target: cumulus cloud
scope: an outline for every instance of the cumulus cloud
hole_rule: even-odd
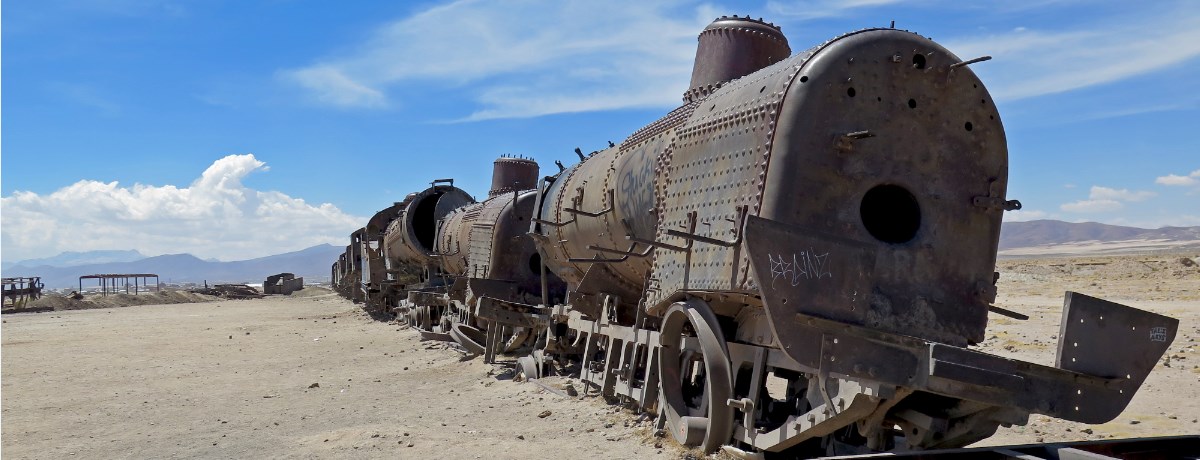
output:
[[[1006,32],[984,36],[945,40],[945,46],[964,58],[991,55],[1012,65],[987,67],[989,89],[997,99],[1014,100],[1064,92],[1114,82],[1176,66],[1200,58],[1200,16],[1193,7],[1181,3],[1177,14],[1147,15],[1143,17],[1123,15],[1113,24],[1092,23],[1081,27],[1046,30],[1019,28]],[[1187,105],[1172,104],[1168,106],[1141,108],[1139,112],[1177,109]]]
[[[117,182],[83,180],[45,195],[21,191],[0,199],[0,208],[4,217],[0,224],[0,234],[6,258],[11,260],[52,255],[59,252],[107,249],[137,249],[145,254],[190,253],[199,257],[239,260],[295,250],[323,243],[339,243],[366,219],[345,213],[329,203],[315,205],[277,191],[260,191],[246,187],[242,182],[250,173],[268,171],[267,165],[250,154],[227,156],[216,161],[188,186],[135,184],[125,187]]]
[[[557,113],[636,107],[670,107],[678,105],[688,82],[695,51],[696,33],[719,14],[708,5],[690,6],[676,2],[613,1],[511,2],[463,0],[431,8],[389,23],[371,32],[366,40],[342,55],[326,57],[309,66],[279,71],[282,78],[303,88],[318,102],[339,107],[383,107],[392,102],[403,83],[416,81],[436,87],[458,88],[470,83],[468,97],[474,98],[479,108],[462,116],[466,120],[529,117]]]
[[[1101,200],[1111,200],[1127,202],[1140,202],[1155,196],[1155,192],[1145,191],[1131,191],[1127,189],[1116,189],[1099,186],[1092,186],[1089,198]]]
[[[1131,191],[1127,189],[1117,189],[1100,186],[1094,186],[1090,188],[1089,199],[1064,204],[1060,206],[1061,210],[1074,213],[1099,213],[1116,211],[1123,209],[1125,202],[1140,202],[1156,196],[1156,193],[1147,191]]]
[[[1185,176],[1170,174],[1166,176],[1157,177],[1155,181],[1157,184],[1169,186],[1192,186],[1200,184],[1200,170],[1196,170]]]

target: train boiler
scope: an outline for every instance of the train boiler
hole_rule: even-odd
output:
[[[967,347],[981,341],[995,299],[995,260],[1003,211],[1021,207],[1007,196],[1007,147],[999,114],[984,85],[965,61],[927,38],[897,29],[869,29],[846,34],[792,56],[780,29],[758,20],[725,16],[700,33],[695,68],[682,106],[615,145],[593,154],[551,180],[542,190],[540,214],[531,228],[553,272],[568,282],[567,303],[556,315],[586,336],[581,378],[660,413],[677,440],[711,451],[722,445],[753,451],[854,452],[963,446],[991,435],[999,425],[1024,424],[1030,412],[1094,424],[1117,416],[1175,335],[1176,320],[1075,293],[1067,293],[1056,366],[1043,366],[984,354]],[[768,390],[768,381],[785,382]]]
[[[964,447],[1036,413],[1090,424],[1110,421],[1122,411],[1175,337],[1178,320],[1077,293],[1066,293],[1053,366],[1008,359],[971,348],[984,339],[989,315],[1022,316],[996,306],[996,259],[1002,214],[1021,205],[1007,196],[1008,155],[1004,129],[993,100],[970,66],[987,58],[962,59],[926,37],[890,27],[851,32],[795,54],[780,29],[762,19],[720,17],[700,33],[694,69],[682,105],[618,142],[586,155],[576,148],[580,162],[539,180],[536,162],[504,157],[494,162],[492,191],[478,204],[463,191],[438,182],[373,218],[331,268],[342,294],[395,313],[430,336],[440,335],[492,363],[502,353],[518,354],[517,371],[530,379],[557,369],[574,374],[591,389],[647,411],[681,444],[753,457],[774,453],[803,456]],[[402,285],[391,278],[404,263],[423,266],[421,283]]]

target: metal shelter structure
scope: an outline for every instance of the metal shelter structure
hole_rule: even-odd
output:
[[[115,294],[123,288],[125,294],[130,294],[130,280],[132,280],[133,294],[139,294],[139,288],[150,291],[147,279],[153,277],[155,280],[153,291],[157,292],[160,289],[159,284],[159,275],[155,274],[94,274],[90,275],[84,275],[79,277],[79,291],[83,292],[83,279],[97,279],[104,295],[111,293]],[[141,283],[139,286],[139,279]]]
[[[21,308],[25,306],[29,301],[38,299],[44,286],[39,277],[5,277],[3,280],[3,306],[10,307]]]

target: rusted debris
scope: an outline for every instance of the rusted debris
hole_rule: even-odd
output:
[[[3,298],[3,308],[13,308],[17,309],[24,308],[28,302],[38,299],[41,295],[44,286],[39,277],[7,277],[2,279],[3,288],[2,292]]]
[[[221,297],[228,299],[252,299],[263,298],[265,295],[254,288],[244,284],[216,284],[211,287],[207,287],[189,290],[190,292]]]
[[[267,295],[277,294],[280,295],[287,295],[304,288],[304,282],[303,277],[296,278],[293,273],[281,273],[267,277],[263,285],[263,293]]]

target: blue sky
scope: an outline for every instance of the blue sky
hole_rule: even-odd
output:
[[[148,254],[185,252],[228,260],[268,255],[326,242],[340,244],[373,213],[437,178],[448,177],[479,197],[486,194],[492,160],[503,153],[535,157],[547,171],[556,159],[571,163],[575,146],[591,151],[624,137],[677,105],[689,79],[697,32],[719,15],[748,14],[781,24],[795,53],[848,31],[890,24],[929,36],[964,58],[993,55],[993,61],[972,65],[996,99],[1007,130],[1010,154],[1010,195],[1026,205],[1009,220],[1048,218],[1150,227],[1200,225],[1200,84],[1200,5],[1194,2],[996,1],[992,2],[851,0],[739,2],[551,1],[371,2],[265,1],[46,0],[3,3],[0,165],[0,236],[4,261],[47,256],[66,250],[137,249]]]

